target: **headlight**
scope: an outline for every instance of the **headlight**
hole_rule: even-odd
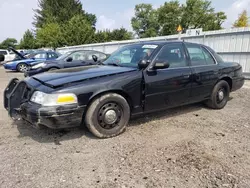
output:
[[[43,105],[44,106],[53,106],[69,104],[77,104],[77,99],[76,95],[71,93],[53,94],[47,94],[39,91],[35,91],[37,92],[34,92],[30,100],[32,102]]]
[[[42,63],[40,63],[36,65],[32,66],[32,69],[36,69],[45,67],[46,65],[44,62]]]

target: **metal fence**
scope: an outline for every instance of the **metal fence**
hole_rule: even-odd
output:
[[[204,32],[198,36],[186,36],[186,34],[182,34],[181,37],[183,41],[198,43],[206,45],[212,48],[221,55],[224,60],[230,62],[237,62],[241,64],[244,72],[250,73],[250,27],[245,28],[238,28],[222,30],[214,31],[210,31]],[[131,40],[110,42],[104,43],[89,44],[85,45],[73,46],[58,48],[57,51],[61,53],[64,53],[68,51],[79,50],[95,50],[100,51],[106,53],[111,53],[117,49],[125,45],[135,43],[147,41],[169,41],[178,39],[178,35],[171,35],[167,36],[148,38]]]

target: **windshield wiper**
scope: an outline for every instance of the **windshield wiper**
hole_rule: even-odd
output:
[[[107,64],[105,65],[117,66],[121,66],[117,63],[109,63]]]
[[[102,62],[100,61],[96,64],[99,65],[106,65]]]

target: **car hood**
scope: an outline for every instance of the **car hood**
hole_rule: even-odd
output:
[[[43,84],[48,86],[54,88],[62,86],[66,84],[82,81],[111,75],[124,73],[127,72],[136,71],[137,69],[138,68],[120,67],[111,66],[97,65],[93,65],[91,66],[86,66],[74,68],[62,69],[51,72],[45,73],[40,74],[32,76],[32,78],[42,83]]]
[[[13,64],[24,63],[28,63],[29,64],[33,62],[38,62],[39,64],[39,61],[38,60],[30,59],[25,59],[21,60],[16,60],[7,62],[6,64]]]
[[[9,50],[13,51],[14,53],[22,59],[26,59],[24,56],[13,48],[10,47]]]

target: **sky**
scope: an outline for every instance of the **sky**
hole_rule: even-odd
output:
[[[134,8],[136,4],[145,3],[149,3],[156,7],[160,7],[163,3],[169,0],[115,0],[114,0],[81,0],[83,5],[83,9],[90,13],[96,14],[97,18],[97,29],[111,29],[123,27],[131,31],[132,30],[130,22],[131,19],[134,14]],[[32,29],[32,25],[34,13],[33,9],[37,9],[37,0],[0,0],[0,21],[1,25],[0,34],[0,42],[8,37],[16,38],[17,40],[21,39],[24,32],[28,29]],[[222,25],[226,28],[230,28],[239,15],[244,9],[248,10],[250,17],[250,0],[212,0],[212,6],[215,7],[216,11],[225,11],[229,19]],[[185,2],[185,0],[180,0],[181,4]]]

